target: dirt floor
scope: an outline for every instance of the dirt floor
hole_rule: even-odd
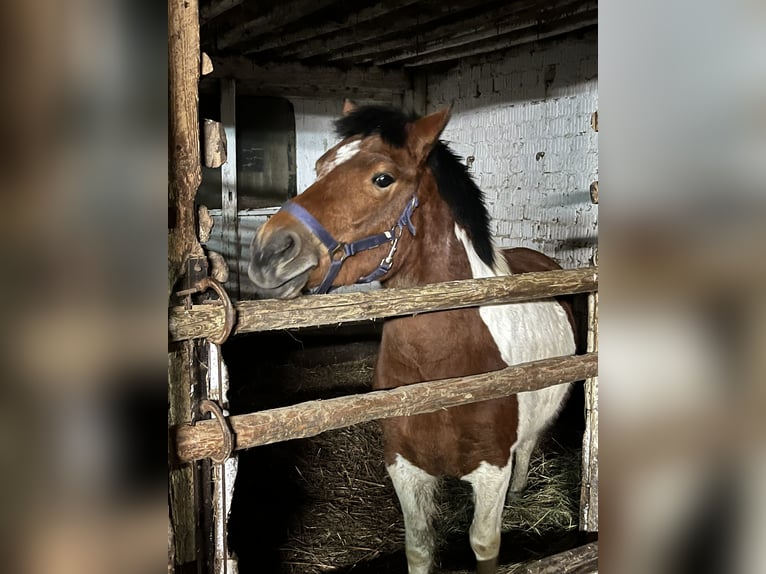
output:
[[[229,545],[238,556],[240,573],[382,573],[406,572],[403,524],[398,502],[383,462],[381,431],[375,421],[300,440],[251,449],[239,454],[239,468],[229,525]],[[230,371],[232,415],[319,398],[326,398],[367,391],[370,387],[380,332],[380,323],[373,325],[252,335],[234,338],[224,346],[224,356]],[[581,387],[577,387],[561,417],[533,456],[528,489],[519,497],[509,500],[504,513],[501,564],[509,564],[542,557],[583,543],[583,538],[577,530],[580,472],[580,444],[583,426]],[[471,486],[456,479],[444,479],[439,494],[439,514],[435,521],[439,543],[437,571],[458,572],[473,569],[473,556],[466,537],[472,514]]]

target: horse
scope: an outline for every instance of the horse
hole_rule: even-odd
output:
[[[259,229],[252,243],[248,274],[261,298],[293,298],[304,292],[325,293],[336,287],[379,281],[383,288],[417,286],[439,282],[556,269],[560,266],[542,253],[527,248],[496,250],[490,231],[490,219],[482,193],[459,158],[439,138],[450,117],[449,107],[419,118],[385,106],[357,106],[347,100],[335,127],[341,141],[316,160],[316,182],[288,202]],[[474,514],[468,535],[479,573],[495,572],[500,545],[502,512],[508,490],[519,493],[526,485],[529,461],[541,433],[554,420],[571,386],[563,384],[507,397],[463,405],[431,413],[382,420],[385,462],[404,515],[405,553],[410,574],[429,573],[434,559],[434,495],[439,476],[450,475],[471,483],[474,496]],[[529,361],[576,353],[571,308],[555,298],[528,302],[452,310],[386,320],[374,374],[373,389],[388,389],[425,381],[478,374]]]

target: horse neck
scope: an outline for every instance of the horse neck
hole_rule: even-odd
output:
[[[407,287],[454,280],[472,278],[471,270],[465,249],[455,234],[455,221],[450,209],[439,193],[434,179],[428,169],[424,174],[417,192],[420,204],[412,220],[418,229],[415,237],[408,237],[411,244],[405,254],[405,260],[397,273],[385,283],[388,287]]]

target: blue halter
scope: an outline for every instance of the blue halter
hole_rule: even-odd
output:
[[[318,287],[312,290],[312,293],[324,294],[330,291],[332,284],[346,259],[360,252],[374,248],[387,243],[391,245],[389,252],[381,261],[377,268],[367,275],[359,279],[356,283],[360,284],[373,282],[383,277],[391,268],[393,264],[393,258],[405,226],[414,237],[416,230],[411,220],[412,213],[418,205],[417,196],[413,194],[399,218],[390,230],[348,243],[340,243],[325,229],[323,225],[304,208],[291,200],[282,206],[281,211],[286,211],[300,222],[327,248],[330,258],[330,265],[324,278]]]

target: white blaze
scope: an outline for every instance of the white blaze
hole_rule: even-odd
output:
[[[321,178],[325,176],[338,166],[354,157],[358,152],[361,144],[361,140],[355,140],[344,145],[338,148],[333,159],[325,164],[317,175],[317,179]]]

